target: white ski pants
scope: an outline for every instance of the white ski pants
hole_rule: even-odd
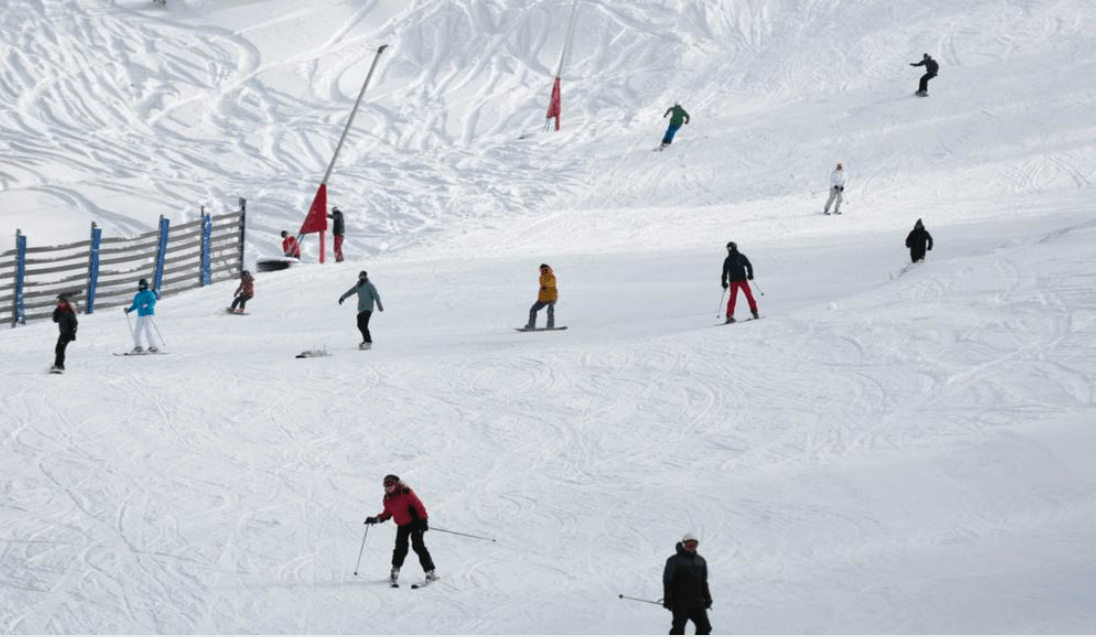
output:
[[[843,192],[842,187],[834,186],[830,190],[830,195],[824,207],[824,212],[828,212],[831,205],[834,205],[834,212],[838,214],[843,198],[842,194]]]
[[[149,347],[156,347],[157,344],[154,338],[153,316],[138,316],[136,319],[134,333],[134,347],[141,347],[141,336],[143,332],[145,339]]]

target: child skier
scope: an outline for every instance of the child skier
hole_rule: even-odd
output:
[[[241,275],[240,284],[234,293],[235,297],[229,310],[229,312],[237,314],[245,314],[246,302],[253,298],[254,294],[254,279],[248,270],[244,270]]]
[[[155,291],[149,289],[147,279],[140,279],[138,286],[138,290],[130,307],[123,310],[128,314],[134,310],[138,312],[135,329],[133,333],[134,343],[133,353],[142,353],[141,336],[144,332],[149,347],[148,351],[154,353],[159,351],[153,336],[154,307],[158,298]]]

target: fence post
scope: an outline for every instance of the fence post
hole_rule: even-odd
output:
[[[161,291],[169,232],[170,221],[162,215],[160,217],[160,232],[158,252],[156,267],[154,277],[154,283],[153,290],[159,295]]]
[[[24,286],[26,263],[26,237],[22,235],[20,229],[16,229],[16,248],[15,287],[13,321],[13,327],[17,324],[26,324],[24,300]]]
[[[200,277],[202,286],[207,286],[212,283],[211,276],[211,260],[210,249],[212,225],[211,220],[211,215],[206,213],[203,205],[202,210],[202,228]]]
[[[92,221],[91,228],[91,242],[89,258],[88,275],[88,292],[85,310],[85,314],[92,314],[94,310],[94,306],[100,262],[101,229],[98,228],[96,223]]]
[[[245,249],[246,217],[246,199],[241,197],[239,200],[240,209],[239,236],[239,247],[240,269],[241,271],[245,269],[244,253]]]

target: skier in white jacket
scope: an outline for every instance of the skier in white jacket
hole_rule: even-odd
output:
[[[834,204],[834,214],[840,214],[840,206],[843,200],[843,192],[845,185],[845,175],[842,163],[839,162],[833,171],[830,176],[830,193],[823,212],[828,215],[830,206]]]

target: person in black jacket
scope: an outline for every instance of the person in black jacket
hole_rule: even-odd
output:
[[[52,315],[53,321],[58,324],[59,336],[55,350],[55,361],[50,372],[62,373],[65,368],[65,354],[68,343],[76,340],[78,321],[75,309],[70,303],[68,294],[61,293],[58,297],[58,304]]]
[[[911,262],[915,263],[924,259],[927,250],[932,250],[933,244],[933,240],[931,236],[925,229],[921,219],[918,219],[913,229],[908,235],[906,239],[906,246],[910,251]]]
[[[925,53],[921,62],[917,63],[910,63],[910,66],[926,66],[926,73],[920,79],[919,84],[919,88],[915,95],[923,97],[927,96],[927,85],[928,81],[937,76],[939,65],[928,53]]]
[[[686,623],[690,620],[694,623],[696,635],[710,635],[712,628],[706,611],[712,607],[712,600],[707,579],[707,567],[705,559],[697,553],[698,541],[694,534],[685,534],[681,542],[677,543],[675,554],[667,559],[663,576],[664,593],[663,606],[673,614],[672,625],[669,635],[683,635]]]
[[[332,231],[334,238],[334,250],[336,258],[336,262],[342,262],[344,258],[342,250],[345,229],[343,212],[337,207],[333,207],[331,213],[327,216],[333,220]]]
[[[724,290],[731,289],[726,311],[726,323],[735,323],[734,314],[738,289],[742,289],[748,302],[753,319],[759,319],[758,307],[747,280],[751,280],[754,278],[752,265],[746,256],[738,252],[736,243],[732,241],[727,243],[728,254],[723,265],[721,284]]]

